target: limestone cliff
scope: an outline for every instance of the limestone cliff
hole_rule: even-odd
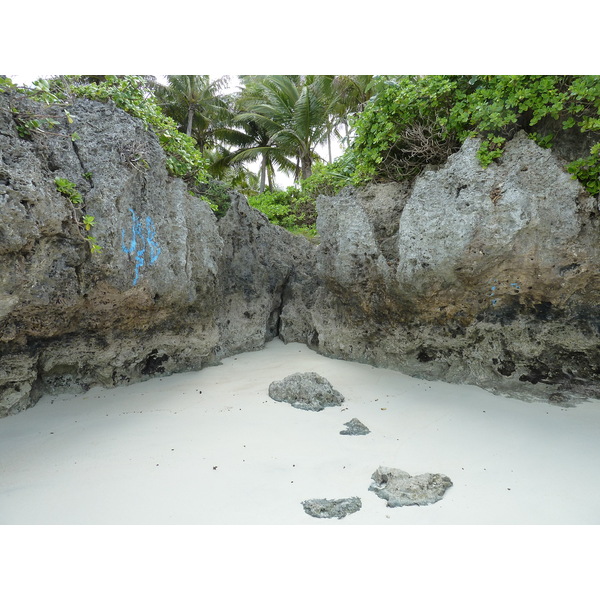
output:
[[[320,244],[317,255],[319,286],[310,313],[315,345],[324,354],[394,368],[419,376],[473,384],[525,398],[548,398],[557,402],[599,395],[600,355],[600,247],[598,200],[588,196],[566,171],[563,162],[549,150],[542,149],[521,133],[508,143],[502,159],[483,170],[476,157],[479,141],[471,139],[439,169],[426,171],[411,184],[388,184],[357,190],[348,187],[338,197],[318,199]]]
[[[257,349],[274,337],[305,343],[327,355],[398,369],[422,377],[476,384],[496,392],[566,403],[600,394],[600,283],[599,206],[566,171],[561,158],[519,134],[508,144],[502,159],[483,170],[476,159],[477,140],[470,140],[440,168],[429,170],[412,182],[345,189],[339,196],[318,199],[318,246],[272,225],[239,194],[232,193],[230,211],[218,221],[206,203],[191,195],[183,182],[168,175],[164,154],[155,136],[138,121],[112,105],[78,99],[69,109],[71,124],[59,106],[39,106],[18,93],[0,94],[0,417],[28,407],[45,391],[81,390],[97,384],[111,387],[184,370],[199,369],[233,353]],[[12,109],[43,113],[61,123],[56,135],[35,133],[28,138],[20,138]],[[93,233],[103,252],[92,254],[79,224],[84,213],[95,217]],[[84,201],[76,206],[56,189],[56,177],[74,182]]]
[[[190,195],[183,181],[167,175],[165,156],[155,135],[147,131],[141,122],[112,105],[78,99],[68,110],[74,123],[68,124],[61,107],[39,105],[18,94],[0,94],[0,417],[30,406],[45,391],[80,390],[95,384],[110,386],[146,379],[154,375],[199,368],[235,352],[257,349],[278,333],[279,308],[303,270],[296,264],[310,265],[311,244],[271,225],[241,197],[233,194],[230,211],[219,223],[206,203]],[[52,117],[61,123],[56,135],[35,133],[27,140],[19,136],[13,114],[11,108]],[[79,225],[83,213],[94,216],[93,234],[103,251],[92,254]],[[55,178],[73,181],[85,202],[76,206],[56,189]],[[72,142],[70,132],[77,131],[78,139]]]

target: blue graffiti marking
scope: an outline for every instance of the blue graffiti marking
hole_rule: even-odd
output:
[[[129,209],[132,215],[131,240],[128,247],[125,242],[125,229],[122,229],[122,250],[128,255],[134,258],[135,263],[133,285],[137,284],[140,274],[140,270],[146,263],[146,255],[148,252],[149,258],[149,264],[154,264],[162,251],[155,240],[156,234],[156,230],[153,222],[150,217],[146,217],[145,222],[145,232],[142,221],[137,216],[133,209]]]
[[[488,294],[488,296],[493,297],[495,294],[497,287],[496,285],[492,285],[491,288],[491,293]],[[491,300],[492,305],[495,305],[497,302],[496,298],[495,300],[494,298],[493,300]],[[487,282],[489,283],[496,283],[497,285],[498,281],[497,280],[493,280],[492,282],[491,280]]]
[[[510,286],[516,294],[518,293],[521,287],[520,282],[511,283],[507,282],[500,282],[495,279],[493,280],[489,279],[487,283],[490,287],[490,292],[486,295],[492,299],[490,301],[493,306],[497,305],[499,298],[493,297],[499,294],[502,296],[506,294],[506,285]]]

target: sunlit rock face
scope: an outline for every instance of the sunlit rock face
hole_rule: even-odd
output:
[[[598,200],[589,196],[565,169],[564,161],[519,133],[507,146],[501,159],[484,170],[476,157],[479,142],[472,138],[440,168],[428,170],[410,184],[389,184],[358,190],[347,188],[336,197],[321,197],[318,202],[320,244],[317,255],[320,284],[312,311],[314,347],[326,355],[391,367],[423,377],[470,383],[525,398],[544,398],[561,403],[599,394],[600,246]]]
[[[0,94],[0,417],[30,406],[45,392],[81,391],[93,385],[114,386],[214,364],[232,353],[258,349],[274,337],[306,344],[325,355],[393,368],[422,377],[475,384],[496,392],[566,404],[599,395],[600,263],[599,206],[567,172],[561,155],[541,148],[521,133],[508,143],[501,159],[484,170],[477,159],[478,140],[470,140],[441,167],[428,170],[411,182],[373,185],[318,199],[318,238],[314,243],[272,225],[239,194],[231,193],[231,208],[219,221],[205,202],[190,194],[184,182],[169,175],[158,139],[139,121],[112,105],[77,99],[69,109],[71,123],[60,106],[41,105],[16,92]],[[19,135],[17,114],[42,114],[57,121],[53,134]],[[84,201],[75,205],[56,186],[57,177],[73,183]],[[83,214],[95,217],[89,232],[81,226]],[[102,250],[92,254],[88,234]]]
[[[169,175],[158,139],[139,121],[112,105],[77,99],[69,109],[71,124],[61,107],[40,105],[19,94],[0,94],[0,417],[30,406],[45,391],[80,391],[96,384],[112,386],[203,367],[235,352],[256,349],[277,335],[283,299],[293,305],[294,288],[304,272],[296,264],[309,264],[312,244],[270,224],[240,196],[234,194],[230,211],[219,223],[207,204],[189,193],[184,182]],[[45,114],[58,122],[53,135],[37,133],[23,139],[17,129],[16,114]],[[73,183],[84,201],[74,205],[56,186],[57,177]],[[84,214],[95,217],[93,226],[88,232],[80,224]],[[92,253],[87,236],[91,234],[102,251]]]

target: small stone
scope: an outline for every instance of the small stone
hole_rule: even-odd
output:
[[[373,482],[368,489],[387,502],[387,507],[396,507],[412,505],[417,505],[421,506],[431,504],[441,500],[446,490],[453,485],[451,480],[445,475],[428,473],[412,476],[400,469],[379,467],[372,476]]]
[[[295,373],[279,381],[271,382],[268,392],[270,397],[276,401],[290,403],[293,407],[304,410],[320,411],[327,407],[340,406],[344,400],[342,394],[333,388],[329,381],[316,373],[312,372],[305,373]]]
[[[362,508],[362,503],[359,497],[349,497],[351,498],[337,499],[330,500],[328,499],[312,499],[301,502],[305,512],[309,515],[316,518],[335,518],[342,519],[347,515],[356,512]]]
[[[348,422],[343,424],[348,428],[346,430],[340,431],[340,435],[365,435],[370,433],[370,430],[361,422],[358,419],[354,418]]]

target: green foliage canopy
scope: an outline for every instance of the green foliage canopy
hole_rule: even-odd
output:
[[[599,135],[590,145],[590,154],[572,162],[567,169],[594,195],[600,194],[600,142],[600,93],[600,76],[404,76],[263,75],[240,77],[242,91],[228,96],[220,95],[225,80],[211,81],[208,76],[171,76],[168,86],[158,86],[146,76],[78,76],[39,80],[28,92],[42,103],[65,105],[74,95],[113,103],[145,122],[157,135],[166,152],[169,172],[182,178],[222,216],[228,205],[227,186],[241,187],[254,206],[264,211],[275,223],[312,235],[316,218],[315,200],[320,194],[333,195],[345,185],[413,178],[427,165],[441,164],[470,136],[480,136],[479,162],[485,167],[502,155],[505,143],[521,128],[542,147],[551,147],[561,129]],[[340,159],[325,165],[315,152],[316,145],[329,140],[343,126],[348,140],[351,126],[355,133],[353,142]],[[20,126],[25,136],[57,125],[51,119],[25,115]],[[296,174],[296,186],[283,191],[274,191],[275,168]],[[261,158],[260,177],[252,175],[243,164]],[[15,88],[10,80],[1,78],[0,92]],[[257,188],[263,193],[268,179],[270,194],[254,193]],[[191,132],[196,141],[182,132]]]
[[[352,150],[356,167],[353,180],[358,184],[368,181],[400,180],[414,176],[427,164],[442,163],[467,137],[478,136],[483,138],[478,157],[485,167],[502,154],[505,142],[521,127],[539,144],[550,148],[555,134],[541,135],[542,125],[550,120],[561,129],[578,128],[580,132],[600,132],[600,76],[524,76],[437,76],[388,78],[382,90],[368,102],[365,109],[354,122],[356,137]],[[600,193],[600,143],[591,147],[589,156],[571,163],[568,170],[594,195]]]
[[[297,159],[302,179],[310,176],[315,155],[315,147],[326,138],[328,132],[329,98],[327,91],[330,78],[311,76],[305,77],[278,75],[271,76],[257,76],[245,79],[247,90],[239,105],[245,110],[237,117],[238,121],[253,122],[269,136],[269,147],[273,146],[281,151],[284,155],[291,156]]]

